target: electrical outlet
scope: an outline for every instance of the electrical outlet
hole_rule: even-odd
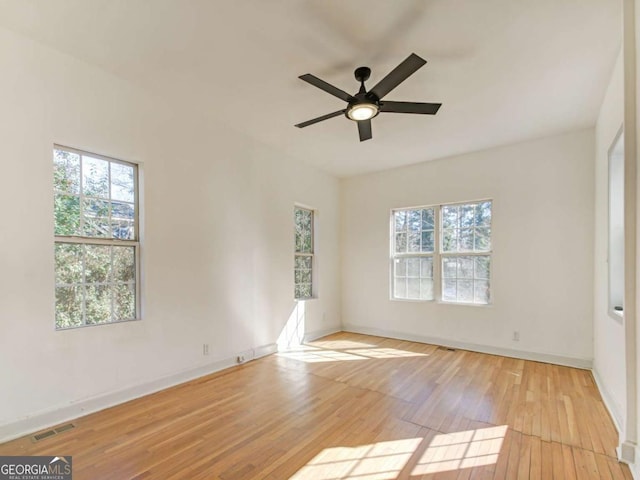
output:
[[[209,344],[203,344],[203,355],[205,356],[209,355]]]
[[[512,340],[514,341],[518,341],[520,340],[520,336],[519,331],[514,331],[513,334]]]
[[[246,360],[244,355],[238,355],[237,358],[237,363],[244,363]]]

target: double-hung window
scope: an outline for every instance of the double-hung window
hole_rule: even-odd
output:
[[[55,146],[53,151],[54,179],[55,292],[55,324],[57,329],[61,329],[131,320],[139,318],[139,261],[140,251],[138,217],[138,174],[137,165],[65,147]]]
[[[488,200],[475,202],[392,210],[392,298],[412,300],[438,300],[445,303],[490,304],[491,234],[492,202]]]
[[[294,233],[295,237],[294,272],[294,291],[295,299],[307,299],[313,297],[313,275],[314,253],[314,214],[312,210],[295,206],[294,213]]]
[[[443,205],[441,209],[442,241],[441,245],[442,285],[442,302],[481,304],[488,304],[490,300],[491,235],[491,201],[450,205]]]
[[[435,209],[431,207],[398,210],[394,211],[392,220],[393,226],[393,284],[394,298],[421,300],[434,300],[434,279],[435,227]]]

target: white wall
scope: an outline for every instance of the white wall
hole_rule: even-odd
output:
[[[177,98],[158,98],[96,68],[0,29],[0,135],[2,139],[0,198],[3,214],[0,231],[0,439],[5,439],[181,380],[231,364],[238,353],[259,354],[271,351],[293,308],[293,208],[296,201],[318,209],[318,299],[307,302],[305,325],[309,333],[339,329],[339,184],[336,179],[289,160],[222,125]],[[60,331],[54,331],[52,148],[54,142],[143,164],[143,321]],[[202,343],[210,344],[210,356],[202,356]]]
[[[623,73],[622,56],[620,53],[614,68],[599,115],[596,127],[595,192],[594,297],[594,362],[593,369],[603,396],[619,430],[622,428],[625,409],[625,350],[623,319],[609,315],[608,307],[609,286],[608,281],[609,269],[607,261],[608,253],[608,198],[609,194],[608,177],[608,152],[623,124]]]
[[[343,325],[348,330],[424,340],[531,358],[537,358],[590,367],[593,354],[593,227],[594,131],[586,130],[344,180],[342,225]],[[433,302],[389,301],[389,215],[392,208],[472,200],[493,198],[493,305],[486,307],[450,305]],[[520,331],[520,342],[512,341],[513,331]]]

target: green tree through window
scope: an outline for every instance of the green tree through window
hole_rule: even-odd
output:
[[[294,210],[295,253],[294,258],[295,263],[294,268],[294,291],[296,299],[302,299],[311,298],[313,294],[313,280],[314,244],[313,212],[312,210],[296,207]]]
[[[58,329],[100,324],[136,319],[138,315],[138,273],[137,260],[139,253],[138,226],[137,167],[132,164],[64,147],[55,147],[53,151],[54,177],[54,212],[56,307],[55,322]]]

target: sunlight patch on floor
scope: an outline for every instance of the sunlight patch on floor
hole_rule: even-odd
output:
[[[411,468],[411,477],[492,465],[497,462],[508,427],[504,425],[445,434],[438,434],[434,436],[423,453],[420,447],[425,438],[413,438],[381,442],[354,447],[338,447],[326,448],[310,461],[291,478],[297,480],[395,480],[402,472],[405,476]]]
[[[303,361],[309,363],[313,363],[335,361],[345,361],[375,359],[387,359],[413,357],[425,357],[429,355],[421,353],[390,348],[380,348],[352,349],[343,351],[320,348],[308,345],[300,345],[298,346],[282,349],[278,352],[277,356]]]
[[[333,350],[320,349],[306,345],[302,345],[299,347],[278,352],[276,356],[302,361],[308,363],[316,363],[342,361],[367,360],[367,357],[360,356]]]
[[[373,480],[390,480],[395,479],[405,466],[423,440],[422,437],[380,442],[374,444],[355,447],[337,447],[325,449],[294,475],[290,479],[301,480],[335,480],[344,479]]]
[[[351,349],[346,351],[349,353],[365,356],[371,358],[381,358],[388,359],[392,358],[415,357],[424,357],[429,356],[428,354],[410,351],[391,348],[366,348],[364,349]]]
[[[421,475],[476,467],[496,464],[508,426],[499,426],[453,433],[436,435],[412,471],[412,475]]]
[[[317,347],[329,349],[333,349],[344,350],[348,349],[369,348],[376,348],[378,345],[362,342],[353,341],[347,340],[319,340],[312,342],[312,345]]]

